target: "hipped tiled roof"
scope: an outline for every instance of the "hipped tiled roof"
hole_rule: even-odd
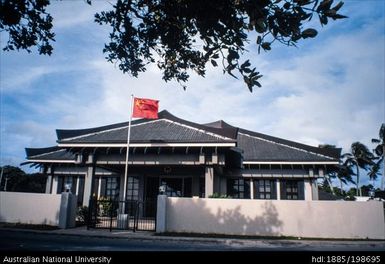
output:
[[[136,120],[132,122],[130,138],[130,143],[153,143],[157,142],[174,143],[187,143],[236,142],[236,132],[231,129],[222,129],[212,128],[177,118],[166,111],[159,112],[159,119],[153,120]],[[128,122],[118,124],[95,128],[79,130],[57,130],[58,140],[59,143],[123,143],[127,142]]]
[[[64,160],[66,161],[75,160],[75,156],[72,152],[65,150],[67,149],[60,148],[56,146],[52,146],[54,147],[40,148],[26,148],[26,154],[28,159],[31,160]]]
[[[159,118],[155,120],[141,119],[132,121],[130,142],[135,143],[224,143],[231,142],[236,143],[236,147],[243,150],[243,161],[257,161],[266,162],[270,161],[279,162],[309,162],[338,161],[340,155],[341,149],[337,148],[323,148],[311,146],[235,127],[228,124],[222,120],[206,124],[199,124],[184,120],[174,116],[165,110],[159,113]],[[61,129],[57,130],[58,144],[78,144],[103,143],[108,144],[125,143],[127,139],[128,122],[93,128],[76,130],[65,130]],[[26,149],[28,159],[38,156],[41,159],[74,159],[74,155],[63,149],[56,147],[41,149]]]

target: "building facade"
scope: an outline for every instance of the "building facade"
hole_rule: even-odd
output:
[[[232,126],[222,121],[205,124],[198,124],[176,117],[165,110],[159,113],[159,118],[155,120],[141,119],[132,121],[131,130],[126,191],[127,200],[138,200],[144,201],[156,198],[162,185],[166,194],[172,197],[210,197],[214,195],[224,195],[239,199],[314,200],[318,200],[317,178],[322,177],[338,165],[341,149],[316,147],[274,137]],[[87,206],[92,197],[119,200],[123,199],[125,166],[126,159],[128,122],[95,128],[74,130],[57,130],[57,146],[46,148],[26,148],[27,160],[24,164],[40,167],[42,171],[48,175],[46,189],[46,193],[58,194],[64,191],[69,185],[72,192],[78,195],[78,203]]]

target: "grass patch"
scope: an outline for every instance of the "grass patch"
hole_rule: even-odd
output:
[[[42,230],[55,230],[59,229],[57,226],[43,225],[30,224],[12,223],[0,223],[0,228],[12,228],[25,229]]]

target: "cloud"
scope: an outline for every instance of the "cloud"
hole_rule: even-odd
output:
[[[92,22],[92,14],[109,4],[105,2],[94,1],[96,6],[89,9],[88,4],[61,1],[52,7],[55,13],[57,33],[54,57],[27,56],[26,54],[6,54],[6,60],[2,61],[1,75],[6,77],[1,89],[3,96],[1,142],[2,163],[9,159],[22,161],[24,157],[24,147],[43,147],[56,141],[54,128],[84,128],[105,125],[129,120],[130,95],[160,100],[160,108],[168,110],[177,116],[194,122],[205,123],[221,119],[233,125],[268,134],[313,145],[324,143],[334,144],[347,150],[352,142],[361,141],[371,147],[370,138],[378,136],[379,123],[384,122],[384,56],[384,11],[369,5],[351,2],[345,4],[351,18],[345,21],[329,25],[323,29],[315,40],[301,42],[299,49],[274,46],[272,52],[258,54],[253,44],[249,48],[250,52],[246,55],[264,76],[261,80],[263,87],[250,93],[242,81],[223,74],[219,68],[209,67],[205,79],[192,74],[186,92],[175,82],[164,83],[157,67],[153,65],[137,79],[121,73],[113,64],[106,62],[101,51],[107,35],[105,29]]]
[[[92,1],[92,5],[88,5],[85,1],[54,1],[48,6],[47,11],[49,13],[53,16],[54,20],[53,22],[54,26],[54,30],[59,29],[74,29],[79,26],[83,26],[87,23],[93,23],[95,13],[99,12],[103,10],[107,10],[111,9],[112,5],[109,1],[99,0],[97,1]]]

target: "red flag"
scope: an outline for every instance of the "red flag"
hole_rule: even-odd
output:
[[[153,119],[157,119],[158,117],[158,100],[154,100],[141,98],[134,98],[134,102],[133,113],[132,117],[142,118]]]

